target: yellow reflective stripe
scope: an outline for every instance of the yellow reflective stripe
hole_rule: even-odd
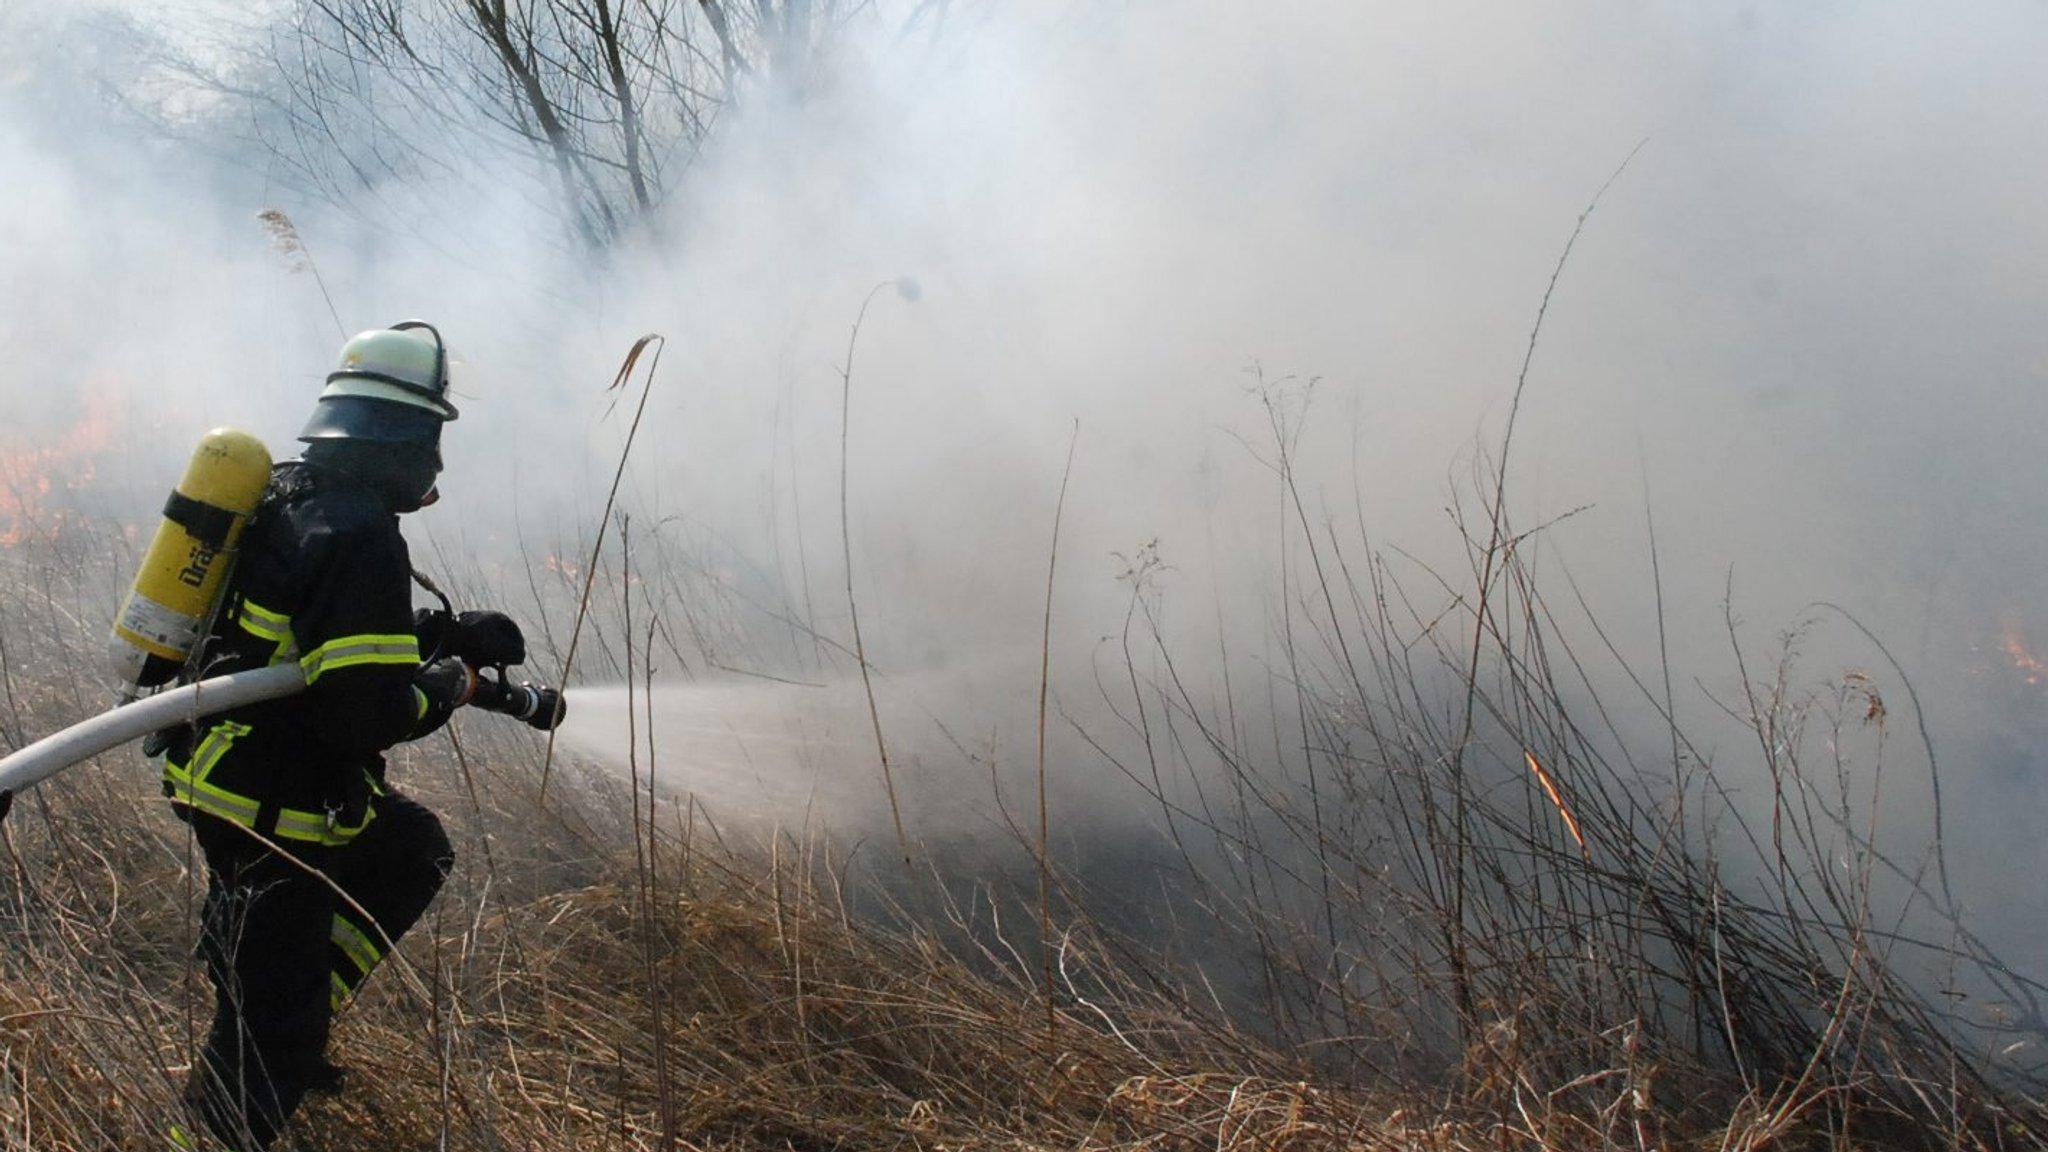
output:
[[[221,721],[212,727],[195,752],[191,765],[196,779],[203,780],[212,769],[238,739],[249,734],[251,730],[248,725],[232,721]]]
[[[239,738],[250,734],[250,726],[225,720],[210,730],[187,765],[166,762],[164,777],[172,786],[172,800],[204,813],[246,827],[254,827],[261,811],[261,802],[207,783],[208,775]],[[355,825],[339,825],[328,812],[281,808],[274,833],[279,838],[331,846],[350,842],[375,816],[374,810],[366,807],[363,820]]]
[[[275,834],[282,838],[315,843],[340,843],[352,837],[337,835],[338,830],[331,822],[327,813],[292,809],[280,809]]]
[[[420,662],[417,638],[409,634],[360,634],[335,638],[299,659],[309,687],[325,672],[353,666],[372,664],[416,665]]]
[[[173,781],[175,802],[212,816],[246,827],[254,827],[261,808],[257,802],[208,784],[194,782],[174,768],[166,771]],[[348,843],[356,837],[368,823],[352,826],[330,825],[327,814],[294,809],[280,809],[274,835],[281,839],[331,846]]]
[[[295,638],[290,629],[291,621],[289,616],[244,599],[238,609],[238,622],[244,631],[275,646],[267,663],[274,664],[298,660],[298,651]]]
[[[416,699],[416,710],[415,719],[416,723],[424,719],[428,713],[431,705],[431,701],[424,691],[415,686],[414,691]]]
[[[332,922],[330,940],[363,976],[367,976],[383,958],[383,953],[376,943],[351,922],[337,915]]]
[[[248,734],[249,726],[231,721],[224,721],[215,725],[197,747],[190,762],[184,766],[167,762],[165,776],[173,786],[173,798],[203,812],[247,826],[254,824],[260,807],[257,802],[205,783],[206,777],[237,739]]]
[[[262,639],[275,643],[283,643],[291,638],[289,616],[266,608],[244,598],[239,609],[239,623],[244,630]]]
[[[188,775],[183,775],[174,768],[166,772],[173,782],[174,791],[173,800],[191,808],[246,827],[254,825],[260,810],[260,804],[210,785],[193,781]]]
[[[353,991],[338,973],[330,973],[330,1010],[339,1010]]]
[[[166,762],[166,776],[179,789],[185,792],[192,792],[238,739],[251,731],[247,725],[231,721],[223,721],[212,727],[198,746],[189,762],[184,765]]]

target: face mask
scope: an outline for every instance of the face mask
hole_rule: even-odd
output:
[[[397,515],[416,511],[438,499],[437,477],[442,469],[438,446],[338,440],[312,442],[304,456],[310,461],[344,470],[374,490],[389,511]]]
[[[442,465],[437,447],[428,452],[402,451],[395,453],[389,463],[387,501],[393,512],[403,513],[417,510],[435,503],[439,497],[437,481]]]

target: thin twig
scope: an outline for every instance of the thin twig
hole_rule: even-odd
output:
[[[1041,642],[1041,672],[1037,719],[1037,779],[1039,818],[1038,839],[1038,890],[1046,1019],[1048,1063],[1054,1059],[1055,1009],[1052,995],[1054,963],[1051,935],[1049,833],[1050,826],[1047,781],[1047,715],[1050,691],[1050,641],[1060,528],[1078,437],[1079,422],[1075,419],[1056,504],[1048,560],[1044,618]]]
[[[882,777],[903,864],[908,874],[915,875],[910,847],[904,823],[874,689],[870,665],[865,652],[858,611],[851,548],[848,481],[850,426],[850,393],[855,351],[865,315],[876,294],[886,287],[896,287],[902,293],[904,281],[892,280],[876,284],[865,297],[849,335],[845,361],[840,373],[842,384],[842,407],[840,493],[840,520],[845,581],[855,658],[859,668],[875,740]]]
[[[635,370],[643,352],[652,345],[655,350],[647,370],[642,391],[617,462],[614,475],[599,520],[599,528],[588,557],[578,607],[558,681],[561,688],[566,688],[589,609],[605,535],[623,480],[623,476],[642,421],[665,344],[665,337],[651,332],[639,338],[630,348],[607,391],[616,392],[622,390]],[[537,804],[545,806],[556,741],[556,730],[551,728],[548,733],[542,764]]]

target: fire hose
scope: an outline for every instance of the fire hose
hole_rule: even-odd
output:
[[[199,680],[136,699],[134,694],[167,684],[190,665],[192,652],[219,609],[237,543],[269,483],[272,459],[260,440],[235,428],[217,428],[203,437],[181,481],[173,491],[136,578],[116,618],[109,654],[122,703],[0,758],[0,819],[5,819],[17,791],[121,744],[245,705],[292,696],[307,688],[300,665],[291,662]],[[525,643],[515,623],[497,612],[455,614],[447,596],[417,570],[413,577],[442,603],[441,613],[426,613],[415,622],[429,626],[431,660],[446,654],[466,666],[468,686],[461,702],[512,717],[544,732],[563,721],[566,711],[560,690],[507,679],[506,667],[525,661]]]
[[[194,721],[235,707],[297,694],[305,689],[304,673],[296,663],[284,663],[203,680],[127,703],[61,730],[0,759],[0,819],[4,819],[17,792],[82,761],[158,730]]]
[[[241,706],[295,695],[306,688],[302,670],[297,663],[283,663],[202,680],[127,703],[61,730],[0,759],[0,820],[6,817],[17,792],[85,760],[136,739]],[[544,732],[558,726],[567,711],[558,689],[508,682],[500,666],[497,678],[475,673],[472,705],[506,715]]]

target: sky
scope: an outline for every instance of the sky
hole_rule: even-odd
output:
[[[408,523],[416,550],[494,589],[574,565],[596,527],[637,390],[606,391],[634,339],[659,333],[661,357],[623,491],[646,555],[661,557],[697,644],[660,671],[702,777],[830,801],[845,820],[877,819],[866,701],[845,668],[759,604],[800,605],[834,642],[850,643],[844,548],[884,715],[932,827],[987,796],[974,764],[1031,765],[1039,659],[1074,716],[1097,716],[1143,555],[1173,650],[1271,662],[1287,538],[1265,395],[1291,415],[1293,472],[1310,519],[1453,577],[1465,561],[1449,506],[1475,508],[1474,473],[1508,444],[1509,508],[1553,580],[1568,572],[1631,660],[1654,661],[1662,634],[1706,747],[1739,761],[1745,738],[1719,707],[1740,694],[1734,644],[1768,668],[1782,633],[1799,632],[1803,684],[1869,673],[1904,716],[1894,658],[1918,691],[1945,770],[1949,845],[1966,900],[2046,961],[2039,888],[2008,866],[2039,843],[2048,598],[2039,517],[2048,408],[2048,73],[2037,67],[2048,5],[2010,0],[1944,8],[1912,3],[1377,2],[968,4],[939,41],[849,40],[829,85],[802,111],[752,110],[705,155],[661,218],[663,243],[591,270],[567,260],[548,222],[516,202],[389,187],[351,213],[298,194],[279,170],[224,169],[185,142],[134,137],[87,76],[119,59],[79,41],[56,0],[0,1],[0,341],[13,360],[0,396],[0,446],[11,452],[74,431],[105,396],[129,416],[97,483],[151,486],[208,426],[239,422],[287,450],[341,334],[421,314],[441,324],[462,363],[463,417],[448,433],[446,503]],[[1117,780],[1068,733],[1055,733],[1055,773],[1079,819],[1113,810]],[[320,273],[291,272],[252,218],[267,207],[291,214]],[[624,710],[592,690],[584,739],[618,748]],[[1906,843],[1928,832],[1928,809],[1902,776],[1892,802]],[[1886,645],[1881,654],[1821,602],[1840,606]]]

